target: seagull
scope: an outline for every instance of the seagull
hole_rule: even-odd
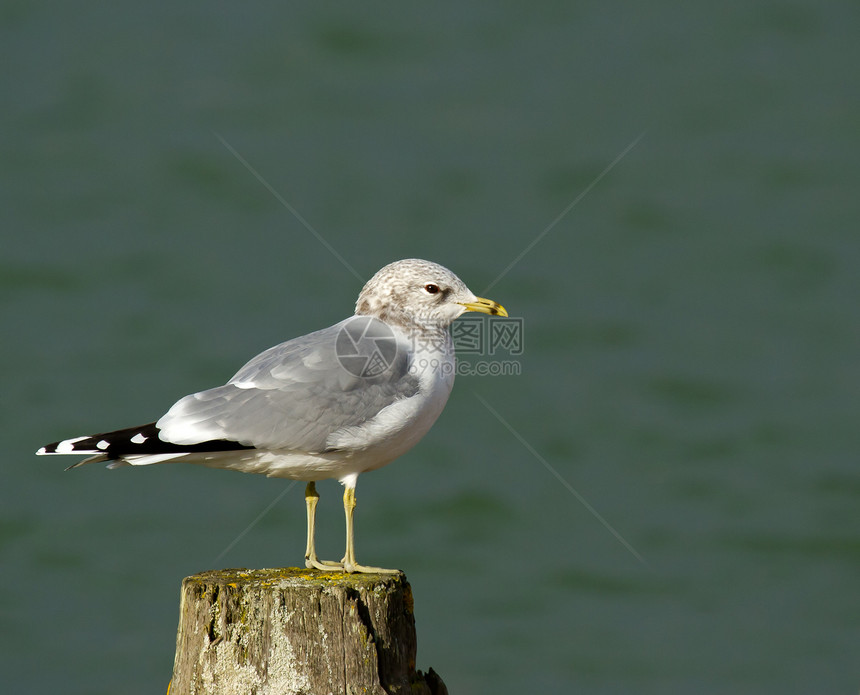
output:
[[[410,450],[426,434],[444,409],[455,379],[455,354],[449,326],[466,311],[505,317],[509,315],[499,303],[475,296],[455,274],[439,264],[419,259],[404,259],[385,266],[368,281],[359,294],[354,315],[332,326],[276,345],[251,359],[226,384],[180,398],[159,420],[145,425],[63,440],[39,448],[37,455],[89,455],[68,468],[105,461],[108,468],[182,462],[306,482],[307,538],[305,567],[326,571],[385,573],[400,572],[358,564],[355,557],[353,516],[356,505],[355,489],[358,475],[383,467]],[[346,550],[341,562],[319,560],[315,548],[316,481],[335,478],[344,486],[343,500],[346,523]]]

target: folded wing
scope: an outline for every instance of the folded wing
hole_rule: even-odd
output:
[[[376,342],[393,339],[394,343],[380,343],[387,368],[362,374],[344,359],[342,344],[339,358],[338,340],[348,322],[358,320],[354,317],[333,326],[275,346],[252,359],[225,385],[190,395],[178,401],[156,424],[161,439],[179,446],[224,440],[248,447],[319,453],[328,450],[330,438],[340,430],[359,426],[371,419],[387,406],[418,393],[418,380],[409,374],[407,346],[377,319],[365,319],[378,325],[364,326],[371,342],[365,344],[365,353]]]

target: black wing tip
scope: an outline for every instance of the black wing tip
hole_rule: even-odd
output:
[[[93,457],[70,466],[67,470],[91,462],[108,460],[117,461],[129,456],[141,456],[172,453],[216,452],[251,449],[256,448],[228,440],[211,440],[188,445],[180,445],[162,440],[159,436],[160,431],[154,421],[145,425],[109,432],[73,438],[52,443],[41,447],[35,454],[40,455],[63,454],[89,454]]]

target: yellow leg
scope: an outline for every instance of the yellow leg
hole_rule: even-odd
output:
[[[345,490],[343,499],[346,519],[346,553],[342,561],[343,570],[346,572],[397,574],[401,571],[360,565],[355,561],[354,536],[354,511],[356,506],[355,491],[354,487],[347,486]]]
[[[315,549],[315,512],[319,497],[315,487],[315,482],[312,481],[307,484],[305,494],[307,510],[307,541],[305,559],[305,564],[307,568],[329,571],[343,569],[342,563],[327,561],[322,561],[318,559]]]

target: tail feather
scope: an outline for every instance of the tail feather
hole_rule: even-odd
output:
[[[190,444],[179,445],[162,440],[159,436],[160,431],[154,422],[141,426],[118,430],[111,432],[73,438],[52,443],[42,447],[37,451],[37,455],[46,455],[89,454],[89,457],[70,466],[67,470],[89,463],[110,461],[109,468],[130,464],[157,463],[191,453],[239,450],[254,448],[229,440],[213,440]]]

